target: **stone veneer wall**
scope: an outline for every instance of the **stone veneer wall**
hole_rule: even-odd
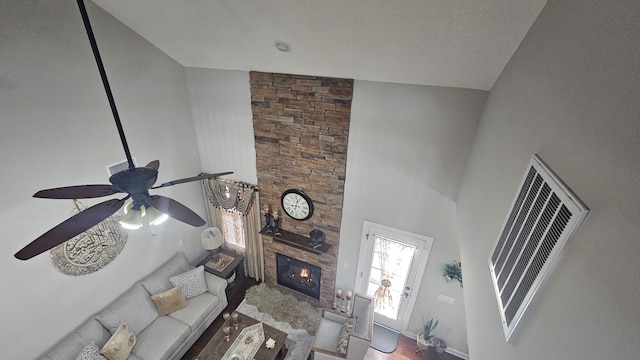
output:
[[[322,267],[322,279],[320,300],[325,306],[332,303],[335,289],[338,243],[342,211],[348,137],[353,86],[353,80],[256,72],[250,72],[250,85],[256,153],[257,174],[263,215],[266,207],[282,212],[282,228],[307,237],[312,228],[322,230],[325,234],[325,241],[332,246],[327,254],[317,255],[276,242],[271,237],[263,236],[265,256],[266,283],[276,283],[276,252]],[[297,221],[283,214],[280,199],[282,192],[290,188],[302,189],[314,201],[314,215],[308,221]],[[266,225],[262,216],[262,226]]]

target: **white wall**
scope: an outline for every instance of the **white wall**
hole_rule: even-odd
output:
[[[190,68],[186,68],[186,74],[199,152],[203,171],[212,173],[224,171],[234,171],[234,173],[224,177],[250,183],[257,184],[256,160],[249,79],[249,73],[245,71],[217,70]]]
[[[491,91],[458,200],[458,212],[470,354],[472,359],[637,359],[640,351],[640,241],[640,68],[640,4],[635,0],[608,2],[589,0],[550,0]],[[562,259],[511,344],[505,343],[487,262],[529,158],[537,152],[543,159],[591,210],[581,229],[571,241]]]
[[[431,254],[419,293],[414,293],[418,298],[408,329],[412,333],[418,333],[423,322],[422,318],[434,317],[441,322],[435,334],[448,342],[449,346],[463,353],[467,352],[463,291],[456,282],[446,283],[440,274],[441,266],[459,257],[458,240],[456,230],[456,204],[450,197],[454,197],[473,142],[475,132],[488,94],[484,91],[356,81],[351,112],[344,205],[341,227],[337,277],[337,286],[345,289],[354,288],[362,226],[366,220],[434,238]],[[440,294],[456,299],[453,306],[436,300]]]
[[[39,199],[30,197],[39,189],[89,183],[109,183],[105,166],[125,158],[75,1],[4,1],[0,8],[1,45],[0,58],[0,182],[2,186],[0,206],[0,236],[3,250],[0,254],[0,271],[3,275],[2,305],[0,309],[0,318],[5,325],[0,332],[0,345],[4,359],[34,359],[88,317],[99,310],[138,279],[178,250],[177,240],[184,239],[184,250],[192,260],[201,252],[199,230],[173,220],[153,229],[158,235],[151,237],[146,229],[131,233],[124,250],[113,263],[95,273],[86,276],[72,277],[61,274],[51,265],[47,252],[27,261],[16,260],[13,254],[53,226],[67,218],[71,209],[71,201]],[[179,65],[91,3],[86,2],[132,152],[141,166],[154,159],[161,160],[159,182],[198,174],[200,168],[183,67]],[[178,200],[204,216],[204,207],[199,183],[194,183],[153,191]],[[85,200],[87,206],[100,200]]]

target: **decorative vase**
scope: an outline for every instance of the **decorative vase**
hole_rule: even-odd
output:
[[[433,342],[433,346],[435,347],[437,353],[441,354],[445,351],[447,346],[443,339],[437,338],[435,338]]]
[[[272,210],[267,209],[265,213],[265,218],[266,226],[267,228],[266,233],[271,233],[273,232],[271,224],[273,219],[273,215],[271,211]]]
[[[276,211],[276,215],[274,217],[274,236],[280,236],[282,235],[280,231],[281,221],[281,219],[278,213]]]

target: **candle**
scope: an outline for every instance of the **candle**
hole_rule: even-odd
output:
[[[336,296],[337,298],[341,298],[342,296],[342,289],[338,289],[337,292]]]
[[[351,300],[352,296],[352,291],[347,291],[346,299],[349,300]]]
[[[274,216],[277,220],[279,218],[279,214],[280,214],[279,210],[277,210],[274,212]]]

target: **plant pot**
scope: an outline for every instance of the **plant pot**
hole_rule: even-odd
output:
[[[434,343],[433,345],[438,353],[441,354],[445,351],[447,346],[443,339],[437,338],[435,338],[433,342]]]
[[[433,338],[428,340],[425,340],[423,336],[424,332],[420,332],[417,336],[416,338],[417,342],[417,346],[419,350],[428,350],[428,346],[433,346],[434,344]]]

